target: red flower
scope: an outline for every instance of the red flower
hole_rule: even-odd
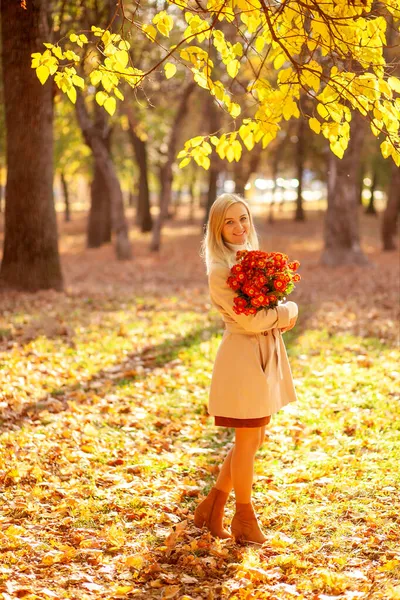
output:
[[[256,295],[257,291],[255,287],[251,285],[247,285],[243,287],[243,290],[248,296],[252,297]]]
[[[249,251],[245,250],[236,252],[236,263],[231,269],[231,273],[227,280],[229,287],[235,291],[237,295],[234,299],[233,305],[235,313],[249,315],[254,314],[263,308],[268,308],[276,305],[277,301],[285,297],[288,286],[293,282],[300,280],[300,276],[292,272],[299,266],[299,261],[293,261],[287,265],[288,258],[287,254],[276,252],[267,253],[260,251]]]
[[[296,271],[300,265],[300,262],[296,260],[295,261],[289,262],[288,265],[289,269],[293,270],[291,271]]]
[[[286,287],[286,283],[284,280],[277,278],[273,283],[275,289],[279,291],[284,291],[284,290]]]

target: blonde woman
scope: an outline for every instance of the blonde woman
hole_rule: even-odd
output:
[[[235,541],[250,542],[261,544],[267,539],[260,528],[251,500],[255,454],[264,441],[265,429],[273,414],[288,403],[297,400],[291,372],[281,333],[294,327],[297,319],[298,309],[294,302],[281,303],[274,309],[262,310],[253,315],[237,315],[233,309],[234,292],[226,282],[231,267],[236,261],[236,251],[240,249],[259,250],[259,244],[248,203],[239,196],[232,194],[221,194],[211,207],[205,235],[202,242],[201,253],[206,265],[211,300],[222,316],[225,327],[213,368],[208,404],[208,414],[214,417],[215,425],[235,428],[235,443],[228,453],[221,467],[217,480],[208,495],[195,509],[194,520],[196,527],[206,526],[212,535],[222,538],[234,537]],[[233,487],[235,495],[236,509],[231,525],[231,534],[223,527],[223,514],[226,501]]]

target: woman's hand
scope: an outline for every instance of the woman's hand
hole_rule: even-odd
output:
[[[283,333],[291,329],[295,326],[297,320],[297,316],[290,319],[288,327],[280,328],[281,333]]]

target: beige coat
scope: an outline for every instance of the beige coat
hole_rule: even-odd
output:
[[[290,402],[297,400],[290,367],[282,335],[278,328],[287,326],[291,317],[297,316],[297,305],[293,302],[282,303],[275,309],[262,310],[253,315],[237,315],[233,310],[233,300],[236,294],[225,281],[231,273],[229,267],[223,263],[213,263],[208,278],[211,301],[220,313],[225,324],[225,328],[213,367],[208,406],[208,415],[247,419],[271,415]]]

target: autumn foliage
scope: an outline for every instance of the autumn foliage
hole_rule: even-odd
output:
[[[170,0],[161,11],[146,5],[147,10],[139,11],[140,3],[132,7],[119,0],[114,17],[118,17],[134,36],[144,36],[156,49],[152,65],[146,70],[141,69],[126,36],[93,24],[90,32],[70,34],[69,39],[56,44],[46,43],[47,50],[33,55],[32,66],[43,84],[51,75],[60,89],[74,102],[77,87],[95,86],[95,100],[111,114],[115,112],[118,100],[124,100],[123,87],[142,88],[153,72],[160,70],[167,79],[178,77],[183,81],[188,70],[198,86],[208,91],[219,106],[231,118],[229,129],[196,136],[187,141],[178,156],[181,168],[193,161],[208,170],[212,151],[230,162],[240,160],[244,148],[250,150],[258,143],[265,149],[278,134],[284,121],[294,118],[306,118],[311,129],[328,140],[333,153],[341,159],[348,145],[352,115],[357,111],[366,118],[374,135],[382,136],[381,151],[385,158],[390,157],[400,166],[400,81],[396,74],[397,57],[387,63],[388,36],[398,35],[400,11],[397,0],[386,0],[376,3],[371,0],[330,0],[326,2],[274,2],[270,0],[209,0],[205,5],[187,0]],[[308,99],[311,107],[302,116],[301,95]],[[90,48],[90,57],[80,75],[76,72]]]

